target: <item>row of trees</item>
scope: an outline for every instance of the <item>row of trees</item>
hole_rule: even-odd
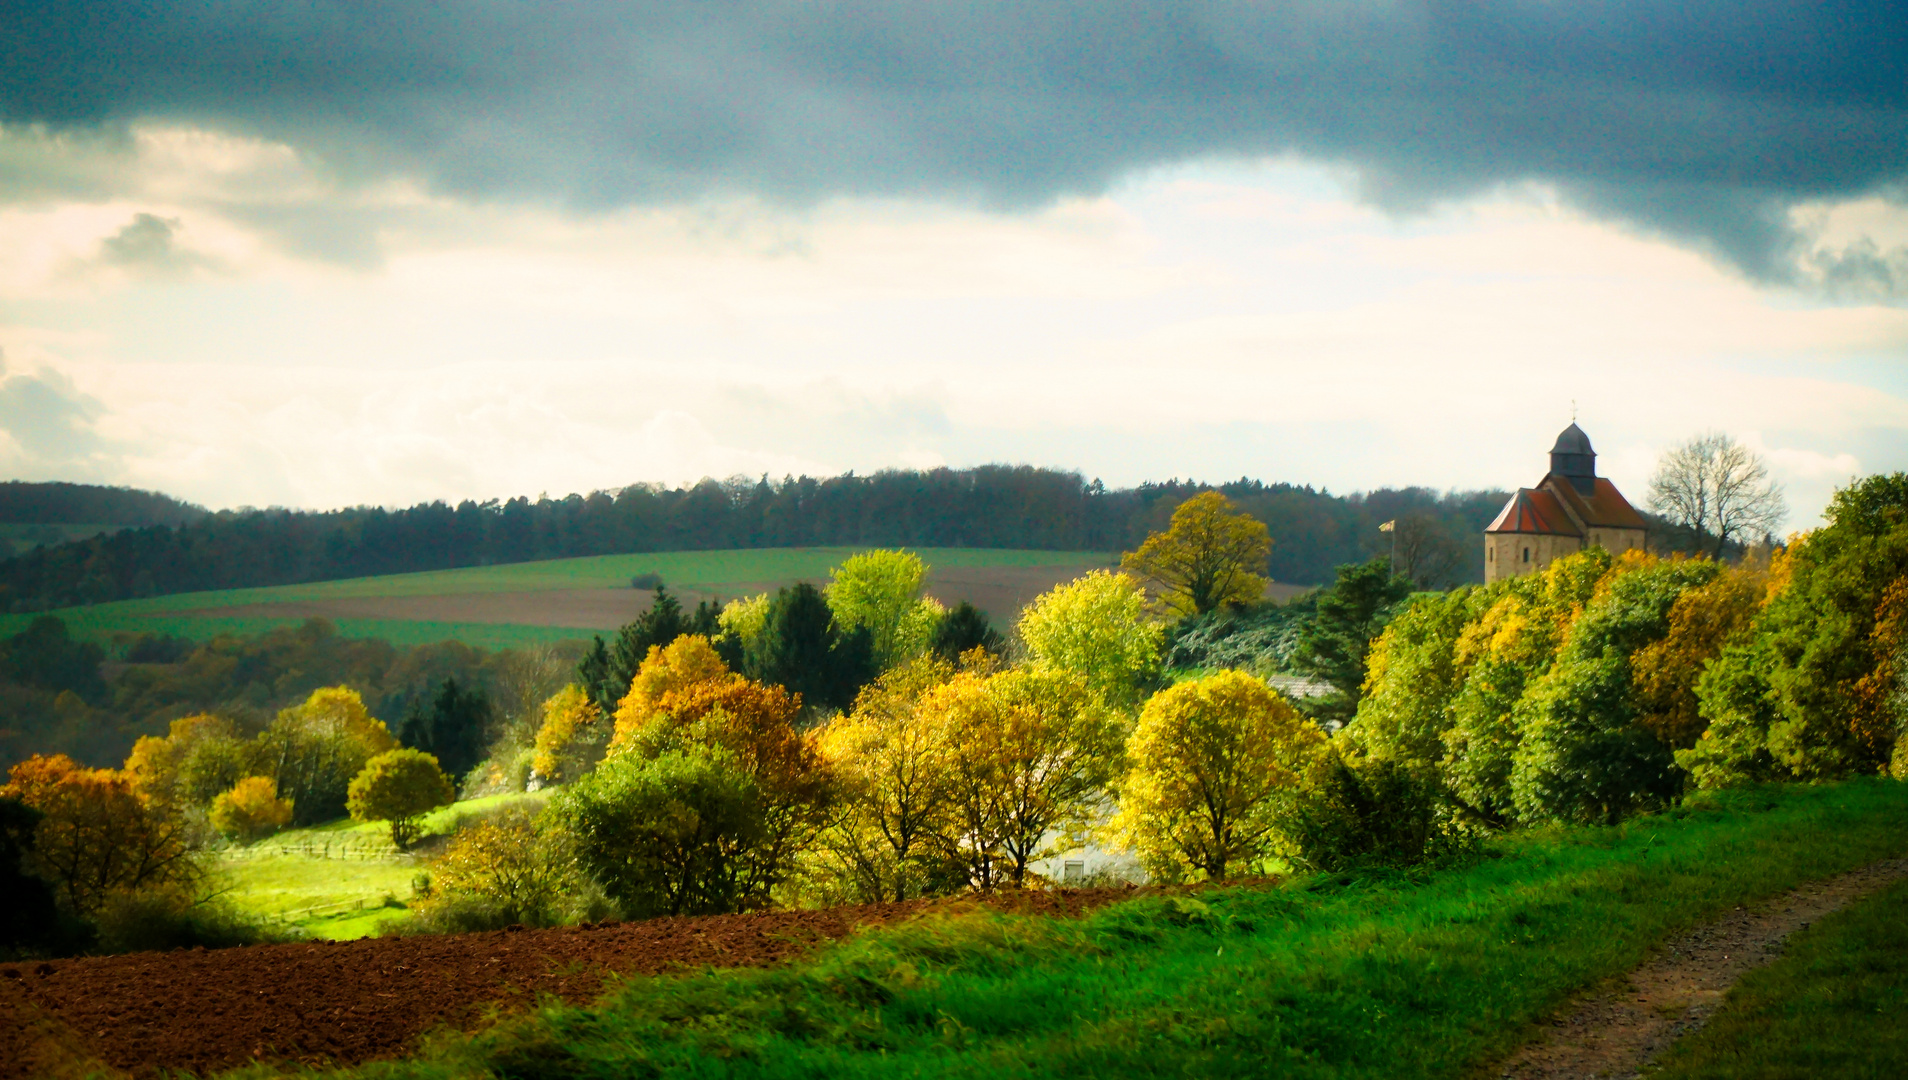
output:
[[[1908,701],[1903,626],[1908,624],[1908,475],[1869,477],[1838,493],[1825,514],[1829,525],[1794,539],[1786,550],[1731,566],[1705,558],[1660,558],[1633,551],[1616,558],[1597,548],[1555,562],[1543,573],[1421,598],[1396,617],[1374,647],[1365,694],[1345,735],[1357,752],[1432,777],[1460,812],[1495,826],[1555,820],[1605,822],[1667,804],[1690,786],[1724,786],[1756,781],[1825,779],[1887,771],[1908,777]]]
[[[1186,498],[1208,490],[1221,490],[1269,526],[1277,543],[1266,569],[1277,581],[1322,582],[1336,565],[1374,554],[1378,522],[1398,519],[1423,540],[1422,579],[1437,585],[1471,579],[1475,535],[1505,498],[1497,492],[1442,496],[1419,488],[1340,498],[1308,487],[1243,480],[1217,487],[1177,481],[1115,490],[1072,473],[1022,467],[988,466],[965,470],[895,471],[828,478],[734,479],[675,489],[644,485],[555,499],[423,504],[404,509],[358,508],[326,512],[234,510],[55,545],[0,561],[0,610],[27,612],[178,592],[272,585],[540,559],[628,552],[816,545],[953,546],[1106,551],[1134,547]]]
[[[573,647],[492,652],[452,641],[403,648],[380,640],[343,637],[324,619],[253,635],[222,635],[201,643],[151,633],[123,637],[108,648],[72,637],[58,616],[38,616],[24,631],[0,642],[0,761],[15,761],[35,753],[63,753],[91,766],[117,765],[141,736],[165,734],[171,721],[207,712],[225,717],[249,733],[262,729],[275,715],[325,686],[346,685],[359,692],[371,712],[389,718],[407,745],[422,745],[446,759],[446,768],[462,774],[503,723],[529,712],[566,680],[579,650]],[[447,679],[459,686],[459,701],[440,701]]]

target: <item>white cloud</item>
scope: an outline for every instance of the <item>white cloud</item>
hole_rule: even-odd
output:
[[[52,200],[1,212],[0,348],[94,404],[68,464],[73,476],[152,486],[208,504],[330,505],[563,492],[640,481],[1029,459],[1124,483],[1171,476],[1258,476],[1348,489],[1414,483],[1471,488],[1532,483],[1574,400],[1610,474],[1639,500],[1656,452],[1703,428],[1765,433],[1800,518],[1811,519],[1845,464],[1908,469],[1908,389],[1908,310],[1885,304],[1833,307],[1757,287],[1684,250],[1595,223],[1536,187],[1399,221],[1357,204],[1331,172],[1288,164],[1178,170],[1035,213],[993,214],[889,201],[839,201],[792,213],[741,201],[576,217],[533,205],[464,205],[399,184],[345,193],[283,147],[171,129],[140,133],[116,188],[95,202]],[[160,277],[70,271],[141,215],[180,223],[167,236],[221,272]]]

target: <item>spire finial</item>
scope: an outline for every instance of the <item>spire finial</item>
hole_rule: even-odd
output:
[[[1576,399],[1572,399],[1572,422],[1573,424],[1577,422],[1578,414],[1578,407]]]

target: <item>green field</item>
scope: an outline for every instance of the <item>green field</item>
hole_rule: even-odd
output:
[[[56,610],[74,635],[106,643],[116,634],[148,632],[176,634],[200,641],[222,633],[251,634],[301,622],[302,618],[261,615],[204,615],[202,611],[245,606],[374,598],[450,596],[627,587],[633,575],[659,573],[671,589],[733,594],[759,582],[794,579],[824,580],[832,567],[864,547],[819,547],[678,552],[600,556],[341,580],[298,585],[200,592]],[[406,646],[453,639],[488,648],[515,647],[584,638],[601,630],[487,622],[335,618],[339,633],[351,637],[378,637]],[[1105,553],[983,549],[927,548],[915,551],[935,569],[1109,565],[1116,557]],[[0,614],[0,634],[18,633],[34,616]]]
[[[1908,881],[1904,881],[1829,916],[1793,937],[1782,960],[1744,976],[1706,1027],[1674,1048],[1654,1075],[1667,1080],[1770,1080],[1816,1076],[1876,1080],[1908,1076]]]
[[[315,827],[282,832],[251,845],[231,848],[217,854],[214,884],[227,902],[245,914],[319,938],[344,940],[370,935],[409,915],[402,905],[412,897],[414,879],[429,861],[416,854],[400,853],[390,842],[388,825],[342,820]],[[539,804],[545,796],[511,794],[464,801],[434,811],[424,818],[425,848],[430,836],[451,832],[464,820],[518,801]]]
[[[418,1059],[345,1070],[359,1077],[585,1077],[677,1075],[703,1077],[1090,1077],[1275,1076],[1388,1079],[1479,1075],[1535,1033],[1540,1022],[1574,993],[1637,966],[1655,943],[1734,906],[1908,850],[1908,783],[1868,781],[1707,793],[1670,812],[1639,817],[1621,826],[1541,829],[1505,838],[1474,864],[1427,873],[1312,876],[1276,887],[1241,885],[1175,897],[1145,897],[1072,921],[978,913],[875,930],[785,967],[628,979],[591,1007],[547,1005],[474,1036],[436,1039]]]

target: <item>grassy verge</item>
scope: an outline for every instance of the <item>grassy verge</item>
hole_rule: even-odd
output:
[[[1831,915],[1791,939],[1785,956],[1770,966],[1751,972],[1731,991],[1723,1007],[1703,1030],[1676,1046],[1652,1075],[1659,1080],[1766,1080],[1820,1076],[1867,1080],[1908,1076],[1908,882],[1903,882]]]
[[[415,854],[399,853],[390,841],[388,826],[382,823],[356,823],[346,820],[305,829],[288,830],[251,845],[224,851],[218,862],[219,884],[231,904],[240,911],[324,939],[347,940],[375,934],[409,915],[402,905],[412,897],[414,878],[425,865]],[[465,820],[514,802],[539,803],[544,796],[511,794],[464,801],[432,812],[423,819],[424,838],[453,832]]]
[[[1191,897],[1139,899],[1073,922],[978,913],[866,933],[797,965],[629,980],[591,1008],[549,1005],[476,1036],[446,1035],[411,1062],[367,1064],[344,1074],[362,1077],[557,1077],[1220,1076],[1419,1077],[1467,1075],[1514,1048],[1537,1021],[1575,990],[1640,963],[1653,942],[1732,905],[1908,850],[1908,784],[1867,782],[1721,793],[1618,828],[1551,830],[1515,836],[1475,865],[1428,875],[1313,878],[1277,888],[1225,887]]]

